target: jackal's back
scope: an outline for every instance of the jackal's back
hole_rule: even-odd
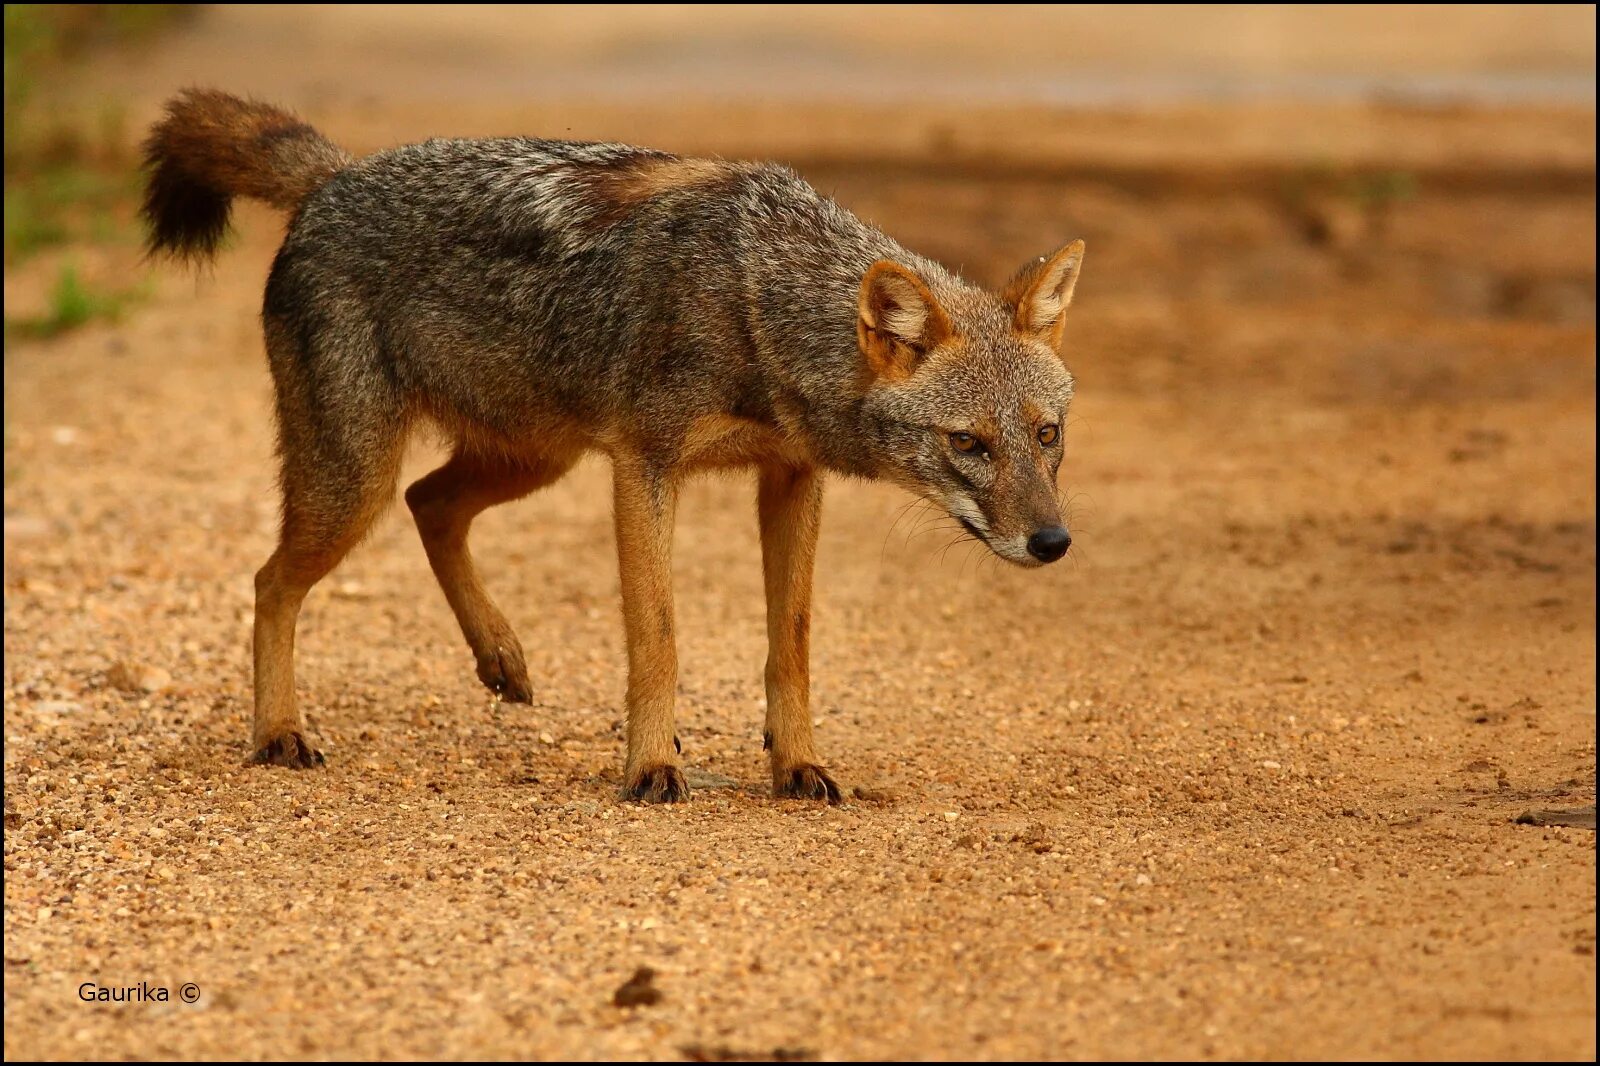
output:
[[[761,420],[781,398],[782,378],[762,373],[768,338],[780,332],[791,358],[833,358],[853,350],[854,303],[862,269],[880,255],[904,252],[781,166],[694,159],[629,146],[518,138],[485,140],[435,140],[375,154],[341,171],[306,201],[280,253],[268,288],[267,314],[299,327],[311,344],[331,313],[358,313],[374,334],[394,382],[446,414],[512,434],[553,416],[599,425],[649,409],[659,427],[699,411],[723,409]]]

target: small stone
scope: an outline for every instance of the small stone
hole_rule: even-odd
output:
[[[654,986],[655,970],[646,966],[640,966],[630,979],[617,988],[613,996],[613,1004],[618,1007],[630,1007],[654,1005],[662,999],[662,992]]]
[[[107,681],[116,688],[129,693],[151,693],[163,691],[172,684],[172,676],[168,671],[156,666],[145,664],[134,664],[124,661],[117,661],[107,673]]]

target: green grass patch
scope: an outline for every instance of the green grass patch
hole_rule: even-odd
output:
[[[80,239],[101,243],[133,243],[139,235],[129,221],[139,190],[139,174],[131,167],[108,169],[67,162],[44,168],[22,180],[8,181],[5,188],[4,254],[7,265],[15,265],[48,248]]]
[[[125,114],[119,104],[104,104],[93,112],[72,114],[52,104],[46,86],[70,78],[72,66],[93,61],[94,50],[137,42],[186,15],[195,5],[147,4],[11,4],[5,6],[4,77],[5,263],[9,268],[48,248],[80,241],[134,243],[138,234],[131,221],[139,186],[138,164],[130,150]]]
[[[113,291],[96,288],[85,282],[74,265],[66,264],[61,267],[51,292],[46,313],[38,317],[5,320],[7,335],[39,339],[52,337],[97,321],[118,321],[127,308],[148,295],[148,283],[140,283],[128,288]]]
[[[25,106],[30,100],[41,76],[59,63],[101,45],[133,42],[147,37],[193,13],[198,5],[182,4],[6,4],[4,10],[4,91],[8,126],[13,109]]]

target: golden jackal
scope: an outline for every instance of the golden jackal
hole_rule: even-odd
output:
[[[293,217],[266,284],[262,323],[275,388],[283,502],[280,544],[256,576],[254,761],[301,768],[323,763],[295,703],[292,653],[297,615],[308,590],[338,564],[392,498],[409,429],[423,418],[439,425],[455,444],[451,459],[405,491],[431,565],[476,658],[479,678],[508,701],[531,699],[521,643],[482,585],[465,541],[475,515],[555,482],[591,448],[610,456],[628,654],[626,796],[659,803],[688,797],[674,736],[675,637],[669,566],[677,486],[687,472],[708,467],[755,466],[768,614],[766,742],[776,794],[835,801],[841,796],[815,751],[808,703],[811,584],[824,472],[891,480],[940,505],[1000,557],[1028,567],[1058,560],[1070,547],[1055,488],[1073,382],[1061,359],[1063,323],[1084,254],[1079,240],[1029,264],[997,295],[979,289],[868,226],[780,165],[691,159],[624,145],[534,139],[432,140],[354,159],[289,113],[215,91],[189,91],[175,98],[148,138],[146,213],[152,250],[198,259],[214,254],[235,195],[261,198]]]

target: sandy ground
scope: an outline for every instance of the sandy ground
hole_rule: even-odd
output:
[[[760,743],[764,627],[750,479],[698,481],[680,509],[677,575],[684,753],[709,782],[682,808],[642,808],[618,802],[623,657],[604,464],[590,461],[552,489],[479,520],[474,551],[522,637],[537,690],[532,707],[498,705],[483,690],[402,509],[309,598],[300,627],[300,692],[330,757],[324,773],[246,769],[251,574],[272,548],[275,520],[269,394],[255,314],[278,223],[247,208],[237,242],[204,279],[160,269],[152,298],[122,323],[8,346],[5,517],[5,1051],[8,1057],[815,1057],[1592,1058],[1595,1053],[1595,850],[1592,830],[1515,825],[1520,812],[1595,803],[1595,321],[1592,109],[1276,108],[1284,129],[1322,126],[1326,165],[1416,167],[1418,193],[1382,214],[1306,163],[1301,144],[1264,135],[1259,110],[1052,114],[1054,164],[1015,169],[975,151],[948,167],[949,144],[1028,143],[1039,115],[1019,110],[924,115],[898,154],[872,150],[868,119],[814,127],[805,110],[699,110],[569,106],[570,126],[745,154],[787,142],[810,177],[905,241],[987,282],[1070,235],[1091,247],[1069,329],[1078,387],[1065,468],[1077,540],[1068,562],[1039,572],[1008,569],[932,529],[890,488],[831,485],[819,562],[813,669],[818,740],[842,784],[869,794],[832,810],[769,798]],[[301,101],[330,133],[359,147],[517,120],[502,100],[426,113],[337,95]],[[90,1004],[79,986],[166,986],[174,1001]],[[8,304],[37,300],[54,267],[48,256],[6,278]],[[641,965],[655,968],[659,1003],[618,1008],[612,994]],[[103,275],[132,269],[131,250],[78,250]],[[408,476],[439,460],[419,443]]]

